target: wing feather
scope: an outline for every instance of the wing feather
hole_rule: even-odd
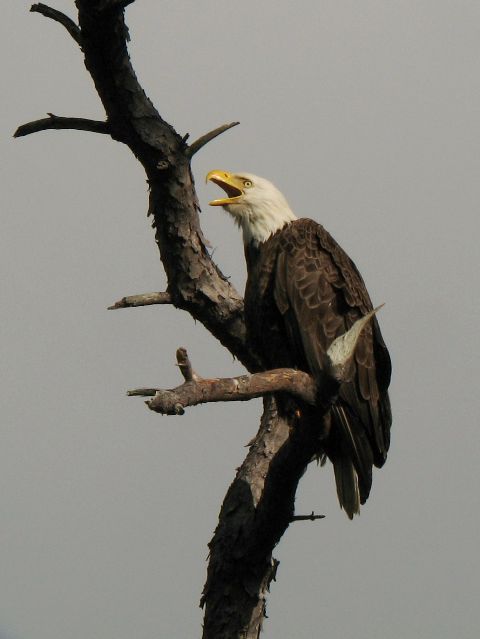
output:
[[[360,274],[351,260],[321,225],[311,220],[298,220],[284,229],[278,237],[279,247],[274,276],[274,297],[277,308],[283,317],[286,331],[295,350],[298,365],[320,378],[326,363],[326,352],[333,339],[350,328],[354,322],[372,309],[372,303]],[[364,502],[371,487],[371,464],[382,465],[388,449],[391,415],[387,392],[390,375],[390,359],[375,319],[361,336],[356,351],[350,380],[341,386],[338,404],[333,412],[336,431],[341,440],[333,443],[347,454],[358,476],[360,502]],[[336,489],[349,495],[345,507],[347,511],[353,507],[351,466],[337,461],[336,474],[347,473],[343,480],[343,489]],[[331,458],[339,457],[337,451],[332,451]]]

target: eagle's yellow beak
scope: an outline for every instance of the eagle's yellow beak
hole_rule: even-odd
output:
[[[243,181],[237,176],[229,172],[218,170],[211,170],[206,177],[206,182],[211,181],[221,187],[226,193],[228,197],[214,200],[208,203],[213,206],[222,206],[234,203],[243,195]]]

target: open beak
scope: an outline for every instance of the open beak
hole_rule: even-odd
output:
[[[225,171],[217,170],[211,170],[206,177],[206,182],[212,181],[223,189],[227,195],[227,198],[216,199],[208,203],[213,206],[222,206],[235,203],[243,194],[243,182],[237,177],[235,175]]]

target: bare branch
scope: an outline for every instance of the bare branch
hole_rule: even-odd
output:
[[[65,117],[59,116],[49,113],[49,117],[30,122],[22,125],[18,127],[14,134],[15,139],[16,138],[46,130],[55,129],[59,130],[64,129],[69,129],[87,131],[97,133],[106,134],[110,134],[110,128],[107,122],[81,118]]]
[[[126,392],[130,396],[147,396],[156,395],[146,404],[151,410],[167,415],[179,414],[178,406],[184,407],[213,402],[246,401],[276,392],[288,392],[306,403],[314,404],[316,395],[316,384],[312,377],[305,372],[293,369],[275,369],[269,371],[231,378],[200,378],[194,374],[192,379],[173,389],[136,389]]]
[[[209,142],[226,131],[240,124],[239,122],[234,122],[227,124],[225,124],[207,133],[196,140],[187,148],[186,153],[187,157],[191,158],[195,154],[204,146]]]
[[[39,13],[63,25],[74,40],[79,44],[81,44],[81,32],[79,27],[73,20],[63,13],[42,3],[36,3],[31,6],[30,11]]]
[[[137,388],[139,389],[135,389],[127,391],[127,396],[135,396],[146,397],[155,396],[155,394],[160,390],[157,388]]]
[[[172,304],[172,299],[170,293],[166,292],[151,292],[153,293],[148,293],[129,296],[124,297],[118,301],[113,305],[108,307],[108,310],[113,310],[123,308],[162,304]]]
[[[325,515],[315,515],[313,511],[310,515],[296,515],[291,518],[291,522],[300,521],[313,521],[325,518]]]
[[[182,385],[172,389],[136,389],[126,392],[130,396],[155,396],[146,404],[152,410],[166,415],[179,414],[179,405],[183,408],[211,402],[245,401],[272,393],[285,392],[310,405],[316,405],[318,398],[318,388],[314,379],[308,374],[300,370],[284,368],[271,370],[232,378],[202,378],[193,371],[186,349],[180,347],[177,351],[177,362],[185,381]],[[363,317],[356,321],[349,331],[334,340],[327,352],[329,364],[326,374],[336,385],[340,385],[348,376],[349,366],[352,360],[360,334],[381,305]],[[328,392],[328,399],[330,402],[332,393]]]

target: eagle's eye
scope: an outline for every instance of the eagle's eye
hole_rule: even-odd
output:
[[[249,180],[245,180],[244,179],[243,184],[245,188],[249,188],[253,186],[252,182]]]

